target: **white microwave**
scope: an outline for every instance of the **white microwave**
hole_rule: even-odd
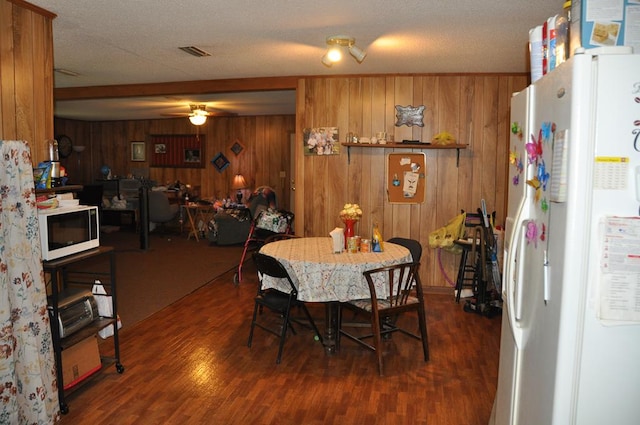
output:
[[[42,255],[42,259],[48,261],[99,247],[99,221],[98,208],[94,206],[75,206],[38,210],[39,227]]]

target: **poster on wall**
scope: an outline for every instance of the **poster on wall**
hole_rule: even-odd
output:
[[[336,127],[321,127],[317,128],[305,128],[303,131],[303,139],[305,155],[336,155],[340,153],[340,148],[338,128]]]
[[[405,153],[389,153],[387,157],[386,168],[386,180],[388,199],[390,203],[407,204],[415,204],[424,202],[426,191],[426,157],[425,153],[418,153],[409,152]]]

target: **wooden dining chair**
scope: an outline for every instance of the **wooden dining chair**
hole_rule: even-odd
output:
[[[292,325],[293,320],[290,314],[293,307],[298,307],[303,312],[308,324],[314,331],[317,339],[322,343],[322,337],[313,319],[304,303],[297,299],[298,292],[285,267],[277,259],[255,251],[253,257],[259,276],[258,292],[255,298],[253,315],[248,342],[248,346],[251,348],[255,326],[257,326],[270,333],[274,334],[280,338],[276,364],[280,363],[288,329],[295,334],[295,330]],[[290,288],[290,292],[284,292],[274,289],[262,289],[262,275],[286,280]],[[271,325],[265,320],[260,320],[259,316],[262,316],[263,307],[279,315],[282,319],[278,327]]]
[[[379,376],[384,376],[383,363],[383,340],[389,340],[392,333],[399,332],[422,341],[424,362],[429,361],[428,337],[427,332],[423,293],[418,271],[420,263],[412,262],[369,270],[364,272],[370,293],[370,299],[355,300],[347,302],[341,304],[338,321],[339,329],[336,348],[339,349],[341,336],[344,336],[377,353]],[[343,323],[342,316],[345,308],[355,311],[359,315],[366,315],[370,320],[370,332],[363,335],[345,329],[352,326],[358,327],[362,326],[354,323]],[[419,335],[398,326],[398,318],[402,313],[415,312],[418,320]],[[378,295],[375,284],[383,282],[389,295],[385,296]],[[372,344],[368,343],[369,338],[374,340]]]

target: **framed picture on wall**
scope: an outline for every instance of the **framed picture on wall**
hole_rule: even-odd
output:
[[[305,155],[336,155],[340,153],[340,147],[338,129],[337,127],[321,127],[319,128],[305,128],[303,131],[303,135],[304,151]]]
[[[220,152],[211,160],[212,165],[221,173],[224,169],[228,167],[230,163],[226,157]]]
[[[146,160],[145,155],[145,142],[131,142],[131,160],[134,161],[144,161]]]
[[[230,149],[237,157],[244,149],[244,147],[240,141],[241,140],[236,139],[232,145],[231,145]]]
[[[187,148],[189,149],[184,149],[184,162],[191,163],[200,163],[201,161],[201,156],[200,149]]]

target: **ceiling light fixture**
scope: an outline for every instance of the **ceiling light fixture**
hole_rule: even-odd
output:
[[[331,67],[333,63],[340,61],[342,57],[342,47],[347,47],[352,57],[360,64],[366,56],[366,52],[359,48],[355,44],[355,39],[352,37],[341,35],[327,37],[326,42],[328,49],[324,56],[322,58],[322,63],[328,67]]]
[[[206,105],[190,105],[191,111],[188,117],[192,124],[198,126],[202,125],[206,122],[208,114],[206,111]]]

